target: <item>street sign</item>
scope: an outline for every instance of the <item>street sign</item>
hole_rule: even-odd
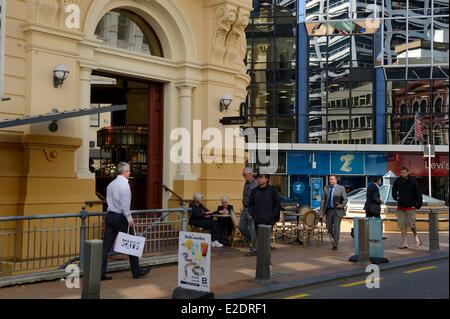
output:
[[[246,117],[242,116],[238,116],[236,117],[226,117],[222,118],[219,122],[224,125],[239,125],[246,124]]]

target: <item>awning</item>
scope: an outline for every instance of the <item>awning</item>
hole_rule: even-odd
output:
[[[63,111],[59,112],[57,111],[49,113],[38,115],[34,115],[21,117],[12,119],[8,119],[0,120],[0,129],[5,128],[23,125],[55,121],[70,118],[102,113],[126,110],[127,105],[114,105],[110,106],[96,107],[87,108],[83,108]]]

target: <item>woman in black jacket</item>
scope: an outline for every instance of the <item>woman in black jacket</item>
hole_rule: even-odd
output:
[[[222,230],[220,224],[212,220],[210,211],[201,203],[203,196],[201,193],[198,192],[193,195],[193,201],[191,202],[189,207],[191,208],[189,222],[190,225],[207,229],[211,230],[212,241],[211,246],[217,248],[224,247],[219,241],[222,236]]]

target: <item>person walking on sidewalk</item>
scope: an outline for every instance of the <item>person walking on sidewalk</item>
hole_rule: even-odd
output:
[[[254,221],[249,212],[249,204],[251,192],[259,185],[253,175],[252,168],[245,168],[242,173],[243,178],[244,176],[245,182],[243,188],[243,197],[242,201],[243,207],[240,216],[239,226],[239,230],[249,241],[251,245],[250,252],[245,255],[248,256],[256,256],[256,237],[255,230]]]
[[[379,190],[382,183],[382,177],[379,176],[374,178],[373,182],[367,187],[366,194],[366,201],[364,207],[366,214],[366,218],[372,217],[381,219],[381,206],[383,202],[380,197],[380,192]],[[383,225],[381,221],[381,226],[383,230]],[[386,236],[381,238],[386,239]]]
[[[342,186],[337,184],[337,179],[335,175],[330,175],[328,185],[324,189],[324,194],[321,202],[320,213],[321,217],[326,216],[326,226],[329,232],[333,239],[332,246],[332,250],[337,250],[339,242],[340,236],[340,231],[341,219],[346,215],[345,208],[347,201],[347,196],[345,188]]]
[[[132,217],[130,209],[132,195],[128,179],[130,175],[130,167],[128,163],[121,162],[117,166],[117,171],[118,175],[115,180],[110,183],[107,188],[107,194],[106,198],[107,204],[107,214],[105,220],[105,230],[103,242],[102,267],[101,280],[109,280],[113,278],[106,275],[107,265],[107,257],[108,253],[112,248],[118,233],[119,232],[127,233],[129,228],[129,233],[134,235],[134,229],[135,223]],[[140,268],[138,257],[129,255],[130,266],[133,278],[137,279],[145,276],[150,272],[150,268]]]
[[[266,174],[259,174],[257,179],[258,185],[251,193],[248,208],[250,214],[254,221],[255,233],[257,242],[258,228],[259,225],[269,225],[273,227],[280,219],[281,203],[277,190],[269,184],[270,179],[270,175]]]
[[[224,246],[218,241],[222,239],[223,232],[220,223],[214,222],[211,218],[211,212],[202,204],[203,195],[197,191],[193,196],[193,200],[190,205],[191,210],[190,214],[189,223],[190,225],[207,229],[211,231],[211,246],[215,248],[220,248]]]
[[[415,221],[416,209],[420,209],[422,207],[423,199],[419,185],[415,178],[409,175],[409,169],[403,166],[400,170],[400,176],[394,181],[392,189],[392,196],[394,200],[398,202],[397,215],[399,227],[401,231],[403,243],[397,248],[404,249],[408,248],[407,233],[407,229],[410,228],[415,236],[416,246],[419,247],[422,243],[417,233],[416,228]]]

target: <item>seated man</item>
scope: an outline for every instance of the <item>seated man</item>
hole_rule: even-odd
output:
[[[211,230],[212,241],[211,246],[217,248],[223,247],[223,245],[217,240],[221,239],[223,233],[220,224],[211,220],[211,214],[207,208],[201,203],[203,196],[201,193],[198,192],[193,195],[193,200],[190,205],[191,211],[190,213],[189,224],[193,226],[200,227]]]
[[[225,246],[230,244],[229,236],[230,237],[231,235],[234,227],[231,218],[218,218],[217,222],[221,223],[222,229],[225,230],[224,237],[225,235],[224,242]],[[229,200],[227,196],[222,196],[221,201],[222,205],[218,206],[217,210],[215,213],[219,214],[230,215],[233,210],[234,212],[233,205],[229,204]]]

